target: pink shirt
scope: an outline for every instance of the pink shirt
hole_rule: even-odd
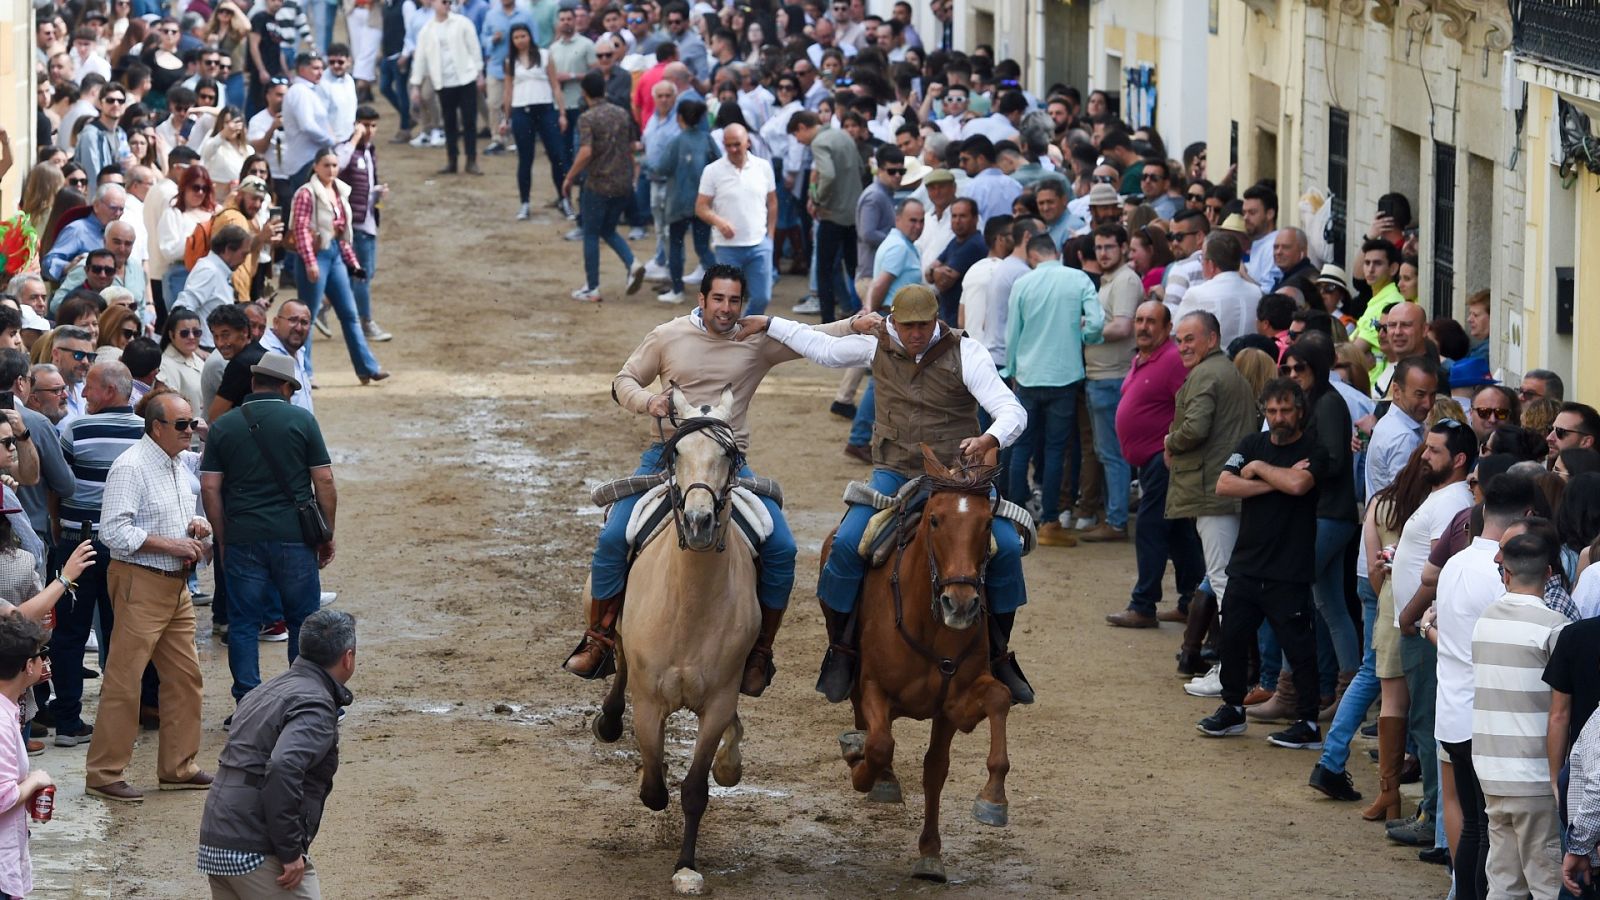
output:
[[[24,897],[32,891],[31,864],[28,847],[28,812],[18,790],[20,782],[27,777],[30,770],[26,747],[20,728],[20,711],[17,704],[8,697],[0,696],[0,811],[0,853],[0,892],[17,897]]]
[[[1141,467],[1162,451],[1164,439],[1175,416],[1175,396],[1187,376],[1175,343],[1169,340],[1158,348],[1148,360],[1143,360],[1135,353],[1130,371],[1122,386],[1122,396],[1116,413],[1116,430],[1123,458],[1132,466]]]

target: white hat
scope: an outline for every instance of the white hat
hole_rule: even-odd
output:
[[[21,329],[43,332],[51,330],[52,326],[50,322],[36,313],[31,306],[23,305],[21,309]]]

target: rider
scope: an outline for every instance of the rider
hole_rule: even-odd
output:
[[[923,469],[919,443],[927,443],[939,459],[981,460],[987,452],[1008,446],[1025,430],[1027,414],[1000,378],[985,347],[938,322],[938,297],[924,285],[910,285],[896,292],[888,320],[868,312],[855,320],[870,322],[874,333],[832,337],[783,318],[751,317],[742,324],[742,333],[764,331],[814,362],[830,367],[870,367],[876,383],[877,401],[872,450],[875,466],[869,487],[890,496]],[[858,546],[874,508],[853,502],[838,528],[818,585],[832,645],[847,645],[847,624],[865,572]],[[995,518],[992,527],[996,550],[986,569],[987,599],[1002,649],[1008,642],[1017,609],[1026,602],[1019,536],[1011,521]],[[830,648],[817,687],[835,703],[848,694],[853,675],[849,657]],[[1010,688],[1016,702],[1031,703],[1033,694],[1011,654],[1003,650],[995,657],[994,674]],[[988,429],[979,434],[979,406],[994,420]]]
[[[676,430],[667,419],[672,412],[671,385],[676,385],[692,403],[715,402],[725,386],[731,385],[734,399],[729,418],[741,454],[748,452],[750,436],[745,413],[760,382],[774,365],[800,358],[799,354],[771,338],[743,341],[733,340],[747,294],[744,270],[728,265],[712,265],[704,275],[697,309],[655,327],[634,351],[612,383],[612,397],[624,408],[659,419],[659,431],[652,429],[653,444],[642,454],[636,475],[662,472],[662,441]],[[582,642],[563,667],[585,679],[601,676],[615,640],[614,626],[622,608],[628,572],[627,522],[640,495],[617,500],[601,532],[591,564],[591,622]],[[760,634],[748,660],[740,691],[759,697],[772,676],[772,648],[793,583],[796,544],[779,507],[771,498],[761,497],[773,521],[773,533],[761,544],[757,596],[763,612]],[[845,320],[816,327],[823,334],[846,335],[852,326],[869,327],[860,321]],[[663,389],[658,393],[648,388],[659,379]],[[738,475],[752,476],[748,465]]]

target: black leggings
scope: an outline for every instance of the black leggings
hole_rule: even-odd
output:
[[[467,163],[474,163],[476,159],[477,121],[478,109],[476,87],[474,81],[453,87],[435,89],[439,100],[447,146],[448,164],[455,166],[458,159],[458,134],[464,143]]]
[[[1486,867],[1489,848],[1488,827],[1485,798],[1473,766],[1470,740],[1458,743],[1442,742],[1443,746],[1453,766],[1453,775],[1462,816],[1461,833],[1454,861],[1456,896],[1459,900],[1485,900],[1488,894]]]

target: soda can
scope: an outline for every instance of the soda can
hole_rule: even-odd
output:
[[[28,810],[31,818],[38,822],[43,823],[50,821],[53,813],[53,800],[55,793],[55,785],[46,785],[33,795],[28,804]]]
[[[41,623],[42,627],[48,630],[54,630],[57,620],[55,609],[52,606],[45,614]]]

